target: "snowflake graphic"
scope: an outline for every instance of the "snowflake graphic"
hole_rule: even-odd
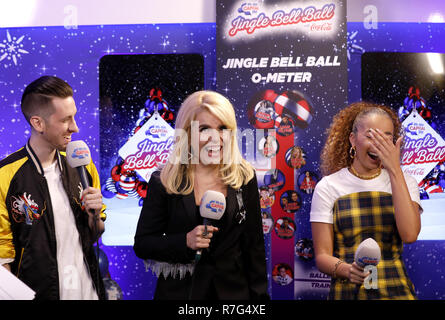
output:
[[[361,54],[365,52],[365,49],[357,44],[357,39],[355,39],[355,38],[358,33],[358,31],[356,31],[351,34],[352,33],[347,32],[347,57],[349,61],[351,58],[351,54]]]
[[[29,52],[23,49],[23,44],[22,42],[25,36],[23,35],[17,39],[16,37],[11,37],[11,36],[8,30],[6,32],[6,39],[1,43],[0,44],[0,61],[5,60],[3,59],[11,60],[11,58],[15,66],[17,66],[17,59],[21,57],[21,54],[28,54]]]

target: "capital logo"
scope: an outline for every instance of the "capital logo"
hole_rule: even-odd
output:
[[[215,213],[224,209],[224,204],[218,201],[214,200],[211,200],[206,206],[206,208],[210,209],[211,211]]]
[[[146,135],[150,135],[154,137],[155,138],[159,138],[164,137],[167,135],[168,131],[165,127],[157,125],[151,125],[146,132]]]
[[[243,14],[247,16],[251,16],[253,14],[257,13],[259,9],[259,7],[258,3],[254,2],[251,3],[247,2],[248,3],[243,3],[238,9],[238,13]]]
[[[409,133],[413,135],[419,135],[423,134],[423,133],[426,129],[424,124],[420,123],[409,123],[406,128],[407,133]]]
[[[379,261],[380,260],[374,257],[368,257],[364,256],[359,259],[359,262],[364,265],[377,265]]]
[[[82,148],[76,148],[74,149],[72,154],[72,158],[77,158],[81,159],[88,158],[90,154],[88,148],[84,148],[80,147]]]

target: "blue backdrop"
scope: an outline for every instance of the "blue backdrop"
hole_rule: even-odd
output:
[[[2,158],[23,146],[31,133],[20,111],[20,100],[25,86],[40,76],[46,74],[59,76],[71,84],[75,91],[75,98],[78,110],[77,119],[80,131],[73,139],[83,139],[90,146],[93,160],[98,168],[100,147],[99,134],[99,61],[104,55],[117,54],[199,53],[204,57],[204,87],[213,90],[216,86],[216,29],[215,24],[164,24],[158,25],[80,26],[76,29],[66,29],[62,27],[45,27],[0,29],[0,112],[2,116],[0,120],[0,154]],[[365,52],[380,51],[409,52],[445,52],[444,31],[444,24],[408,23],[378,23],[378,29],[366,30],[362,23],[348,23],[348,44],[349,58],[348,62],[349,82],[348,96],[350,102],[361,99],[361,54]],[[406,247],[404,256],[408,272],[415,286],[420,299],[445,299],[444,273],[445,257],[445,241],[419,241]],[[111,278],[119,284],[122,290],[124,299],[152,299],[156,279],[150,272],[146,272],[141,260],[136,258],[131,247],[125,246],[101,246],[109,261],[108,270]]]

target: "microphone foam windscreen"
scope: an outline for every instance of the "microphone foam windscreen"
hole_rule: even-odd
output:
[[[224,195],[220,192],[215,191],[211,190],[207,190],[204,194],[201,201],[200,208],[200,215],[204,218],[215,220],[219,220],[223,215],[225,210],[226,204]]]
[[[359,244],[355,252],[355,256],[354,261],[355,259],[356,264],[363,268],[367,265],[372,265],[376,266],[379,262],[381,257],[381,252],[380,248],[378,244],[375,240],[371,238],[367,238]]]
[[[90,150],[89,149],[85,142],[81,140],[73,141],[68,143],[66,150],[66,156],[68,163],[70,167],[75,168],[81,166],[85,166],[89,164],[91,160]]]

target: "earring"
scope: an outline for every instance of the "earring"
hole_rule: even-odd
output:
[[[354,159],[356,155],[356,148],[355,146],[351,146],[351,148],[349,150],[349,155],[351,159]]]

